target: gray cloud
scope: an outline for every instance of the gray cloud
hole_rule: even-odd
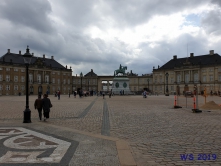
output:
[[[9,21],[13,24],[14,28],[20,28],[29,27],[41,32],[48,33],[49,33],[54,30],[50,22],[50,18],[49,20],[48,15],[51,11],[51,8],[50,3],[46,0],[33,0],[29,1],[23,0],[16,1],[12,0],[3,0],[0,4],[0,13],[1,17]]]
[[[124,0],[102,1],[92,0],[88,1],[76,0],[68,0],[64,1],[56,0],[50,1],[38,0],[26,1],[22,0],[18,1],[6,0],[0,2],[0,19],[1,23],[0,36],[0,51],[1,55],[5,54],[8,48],[15,53],[20,50],[24,53],[27,45],[29,45],[31,50],[37,56],[44,54],[49,57],[53,55],[58,61],[64,65],[71,65],[75,75],[82,71],[85,74],[92,69],[99,75],[113,75],[113,71],[118,68],[120,64],[128,66],[128,73],[131,69],[134,73],[143,74],[152,72],[153,66],[162,65],[172,58],[174,54],[180,57],[185,57],[187,53],[186,44],[188,43],[189,53],[193,51],[195,55],[206,54],[211,49],[215,49],[215,52],[221,52],[218,41],[211,47],[209,40],[210,38],[209,34],[220,35],[220,9],[202,14],[205,15],[201,18],[202,30],[207,31],[208,37],[200,30],[197,35],[183,33],[172,41],[165,38],[160,41],[155,41],[156,46],[152,48],[150,45],[152,41],[138,43],[138,46],[131,46],[115,37],[110,40],[105,40],[98,37],[93,39],[89,34],[85,33],[90,26],[95,26],[105,33],[112,28],[119,29],[122,33],[126,27],[132,31],[136,26],[148,22],[153,16],[160,15],[166,15],[196,8],[209,3],[211,0],[195,0],[191,1],[187,0],[182,1],[178,0],[158,0],[152,1],[134,0],[122,1]],[[210,4],[219,4],[219,1],[212,0]],[[135,53],[138,48],[140,52]]]
[[[208,34],[219,35],[221,34],[221,11],[219,10],[215,10],[217,11],[211,11],[203,17],[201,22],[202,24],[202,26]]]

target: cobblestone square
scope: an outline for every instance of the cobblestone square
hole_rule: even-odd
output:
[[[177,101],[183,108],[177,109],[173,109],[174,103],[174,96],[148,96],[146,99],[141,96],[115,96],[102,98],[97,96],[80,98],[69,97],[65,95],[61,96],[61,101],[51,95],[49,97],[53,105],[50,114],[50,118],[47,122],[39,121],[37,110],[34,109],[35,96],[30,96],[31,124],[23,124],[23,112],[25,108],[25,96],[1,96],[0,99],[0,120],[1,126],[28,127],[38,130],[46,131],[50,134],[62,136],[69,139],[67,135],[62,132],[61,128],[73,131],[73,134],[79,132],[76,136],[80,143],[70,162],[70,165],[85,165],[94,160],[93,165],[118,165],[122,165],[123,156],[121,157],[118,144],[112,144],[115,142],[108,142],[108,137],[123,140],[128,144],[132,157],[136,164],[131,163],[131,165],[145,166],[154,165],[221,165],[221,122],[221,110],[205,110],[201,113],[192,113],[193,103],[193,99],[180,96]],[[218,104],[221,104],[221,98],[216,96],[209,96],[206,101],[214,101]],[[200,95],[198,99],[199,106],[204,105],[204,98]],[[98,143],[99,136],[107,139]],[[58,130],[51,131],[52,126]],[[84,158],[84,154],[88,155],[90,158]],[[82,136],[77,135],[82,131]]]

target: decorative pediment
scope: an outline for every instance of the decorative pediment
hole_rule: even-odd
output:
[[[39,67],[43,67],[44,65],[44,63],[43,59],[37,58],[37,59],[34,64],[35,65],[37,65]]]

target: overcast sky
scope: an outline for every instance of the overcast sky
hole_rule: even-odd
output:
[[[31,52],[40,57],[44,54],[49,58],[52,56],[63,65],[71,66],[73,70],[73,75],[80,74],[81,70],[85,74],[93,69],[96,74],[101,75],[113,75],[115,69],[119,68],[119,65],[127,66],[128,72],[131,70],[140,75],[152,72],[153,66],[161,66],[176,55],[180,58],[188,55],[193,52],[195,56],[207,54],[212,50],[221,55],[221,0],[103,0],[4,0],[0,0],[0,56],[4,55],[9,48],[13,53],[18,53],[20,49],[24,54],[28,44]]]

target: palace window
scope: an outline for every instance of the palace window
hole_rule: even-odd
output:
[[[185,83],[188,83],[189,81],[189,74],[186,74],[185,77]]]
[[[10,75],[6,75],[6,81],[9,82],[10,80]]]
[[[199,81],[198,77],[198,73],[195,73],[194,76],[194,82],[198,82]]]
[[[206,75],[203,75],[203,82],[207,82]]]
[[[60,84],[60,79],[57,80],[58,84]]]
[[[41,83],[41,75],[39,73],[37,76],[37,82],[40,83]]]
[[[0,76],[0,81],[2,81],[2,77],[3,78],[1,74]]]
[[[25,72],[25,69],[21,69],[21,72]]]
[[[47,75],[45,75],[45,82],[48,83],[49,83],[49,76]]]
[[[14,90],[18,90],[18,85],[14,85]]]
[[[0,70],[2,70],[4,69],[0,67]]]
[[[171,83],[174,83],[174,80],[172,76],[171,79]]]
[[[179,73],[177,76],[177,83],[180,83],[181,79],[181,75]]]
[[[17,68],[13,68],[15,69],[13,70],[17,72],[19,70]]]
[[[63,84],[66,84],[66,79],[64,79],[63,82]]]
[[[33,82],[33,75],[31,74],[29,74],[29,82]]]
[[[219,81],[221,81],[221,75],[218,76]]]
[[[21,87],[22,92],[23,90],[24,92],[24,88],[25,88],[23,84]]]
[[[14,76],[14,82],[18,82],[18,76]]]
[[[52,78],[52,83],[55,83],[55,78]]]
[[[21,82],[24,82],[25,80],[24,76],[21,76]]]
[[[70,84],[70,79],[68,79],[68,84]]]
[[[209,72],[213,72],[213,68],[211,68],[210,67]]]
[[[10,71],[10,68],[6,68],[6,71]]]
[[[10,90],[10,85],[6,85],[6,90]]]
[[[213,75],[210,75],[209,78],[210,81],[213,81]]]
[[[173,91],[174,90],[174,86],[171,86],[171,91]]]
[[[3,89],[1,84],[0,86],[0,90],[2,90]]]

